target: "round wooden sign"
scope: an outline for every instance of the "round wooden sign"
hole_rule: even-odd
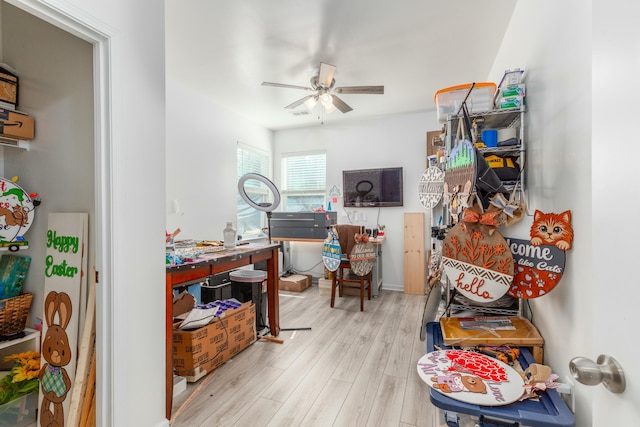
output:
[[[518,239],[508,238],[507,242],[514,259],[515,264],[513,281],[507,294],[517,298],[530,299],[542,296],[551,291],[558,283],[562,277],[565,265],[565,251],[558,248],[554,245],[547,245],[533,246],[530,241]]]
[[[27,193],[15,183],[4,178],[0,178],[0,244],[3,250],[7,248],[13,251],[18,250],[20,246],[26,246],[27,243],[23,236],[29,229],[33,222],[35,215],[34,203],[28,193]]]
[[[512,403],[520,399],[524,391],[524,381],[517,371],[507,364],[496,359],[473,351],[457,350],[441,350],[428,353],[419,359],[417,369],[420,378],[432,388],[451,398],[467,403],[485,406],[500,406]]]
[[[463,214],[463,219],[449,231],[443,243],[442,262],[446,273],[456,290],[471,300],[484,303],[494,301],[503,296],[509,289],[513,278],[514,264],[513,257],[503,236],[496,230],[494,225],[486,225],[495,221],[491,217],[494,213],[479,214],[471,209],[466,209]]]
[[[325,266],[329,271],[333,272],[337,270],[339,266],[342,256],[342,250],[339,242],[334,232],[330,230],[327,236],[323,243],[322,254],[323,262]]]
[[[369,242],[359,242],[354,245],[350,255],[350,260],[351,270],[356,274],[360,276],[364,276],[371,272],[376,259],[375,248],[373,243]]]
[[[425,171],[421,177],[419,184],[418,194],[421,205],[428,209],[435,208],[442,198],[443,192],[445,173],[440,168],[432,166]]]

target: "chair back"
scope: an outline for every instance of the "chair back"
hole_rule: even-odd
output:
[[[364,226],[353,225],[351,224],[337,224],[333,226],[333,227],[336,234],[340,243],[341,248],[343,256],[343,258],[349,258],[352,250],[356,243],[355,235],[364,233]]]

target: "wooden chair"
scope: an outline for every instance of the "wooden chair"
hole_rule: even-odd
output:
[[[364,276],[357,276],[353,278],[349,276],[351,266],[349,258],[351,251],[356,243],[355,235],[364,233],[364,227],[360,226],[344,224],[334,226],[342,251],[342,258],[338,268],[332,275],[331,297],[330,306],[334,307],[336,287],[338,287],[340,297],[343,297],[343,287],[355,288],[359,288],[360,292],[360,311],[364,311],[364,291],[367,290],[368,299],[371,300],[371,290],[372,274],[370,272]]]

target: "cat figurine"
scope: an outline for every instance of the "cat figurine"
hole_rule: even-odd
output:
[[[534,214],[534,220],[530,232],[532,246],[539,246],[545,244],[554,245],[561,250],[567,250],[571,248],[573,236],[573,231],[571,225],[571,212],[568,210],[559,214],[551,213],[546,213],[536,210]]]

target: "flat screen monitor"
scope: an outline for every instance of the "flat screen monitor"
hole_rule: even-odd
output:
[[[390,207],[403,206],[403,167],[394,167],[392,168],[366,169],[360,170],[349,170],[343,171],[343,193],[344,207]]]

